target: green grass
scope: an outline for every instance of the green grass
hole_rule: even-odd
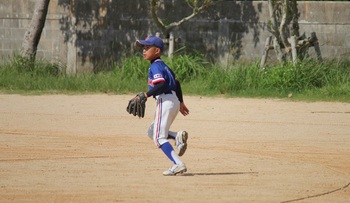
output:
[[[202,55],[197,54],[191,55],[178,55],[173,58],[162,57],[164,61],[174,70],[182,84],[184,95],[205,95],[210,96],[223,95],[229,97],[276,98],[285,98],[290,100],[323,101],[331,101],[350,102],[350,61],[337,59],[320,62],[313,60],[304,61],[294,65],[290,63],[272,66],[267,66],[261,69],[257,63],[232,64],[224,67],[207,62]],[[69,76],[64,73],[65,68],[58,65],[38,60],[34,63],[17,56],[0,66],[0,91],[6,93],[37,94],[55,93],[72,94],[99,93],[123,94],[147,91],[147,72],[150,64],[140,56],[126,58],[115,64],[112,71],[87,74],[75,76]]]

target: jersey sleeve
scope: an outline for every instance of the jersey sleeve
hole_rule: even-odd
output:
[[[149,80],[150,79],[152,83],[152,84],[156,84],[160,82],[165,82],[165,78],[162,71],[160,66],[156,63],[153,63],[150,68]]]
[[[166,92],[174,91],[176,90],[175,77],[174,73],[172,71],[163,61],[159,60],[154,62],[153,62],[150,67],[148,75],[148,81],[149,89],[150,93],[154,92],[155,96]],[[152,91],[157,85],[158,84],[159,84],[162,83],[164,84],[160,86],[163,88],[160,88],[156,91]]]

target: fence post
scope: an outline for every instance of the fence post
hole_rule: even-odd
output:
[[[296,64],[297,60],[297,56],[296,43],[296,38],[295,36],[291,36],[290,40],[292,51],[292,58],[293,64]]]
[[[270,36],[266,39],[265,44],[265,45],[263,53],[260,64],[260,68],[261,68],[265,65],[267,58],[270,47],[270,45],[272,37]]]
[[[174,36],[171,32],[169,38],[169,44],[168,57],[172,57],[174,50],[174,43],[175,39],[174,41]]]
[[[316,52],[318,61],[320,61],[321,63],[322,59],[322,56],[318,41],[317,37],[315,32],[312,32],[311,35],[312,45],[314,46],[315,52]]]
[[[77,56],[78,52],[77,43],[77,20],[75,16],[74,9],[74,7],[72,12],[71,10],[70,16],[72,20],[71,22],[70,29],[71,33],[72,33],[70,37],[71,37],[71,42],[70,40],[67,44],[67,63],[66,74],[71,75],[76,75],[77,73]]]

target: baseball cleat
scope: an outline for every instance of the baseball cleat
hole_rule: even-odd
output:
[[[174,176],[178,174],[181,174],[187,171],[187,169],[185,165],[186,164],[181,163],[183,164],[176,164],[172,166],[172,167],[165,171],[163,173],[164,176]]]
[[[176,145],[178,149],[178,155],[181,156],[184,154],[187,148],[187,144],[188,134],[186,131],[180,131],[177,133],[176,140]]]

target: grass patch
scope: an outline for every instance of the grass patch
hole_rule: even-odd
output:
[[[287,98],[293,100],[320,101],[333,101],[350,102],[350,61],[346,59],[340,60],[328,60],[321,63],[314,60],[304,61],[297,64],[286,63],[282,65],[268,66],[260,69],[258,63],[242,64],[233,64],[224,67],[207,62],[202,55],[195,54],[191,55],[179,55],[172,58],[163,57],[164,61],[174,70],[182,84],[184,94],[191,95],[205,95],[209,96],[222,95],[229,97]],[[20,57],[14,57],[8,62],[0,65],[0,91],[7,93],[56,93],[73,94],[96,93],[126,94],[147,91],[147,74],[149,66],[149,62],[143,59],[142,56],[137,55],[132,57],[126,58],[115,64],[112,71],[87,74],[75,76],[69,76],[64,73],[65,68],[58,65],[38,60],[34,62],[28,61]]]

